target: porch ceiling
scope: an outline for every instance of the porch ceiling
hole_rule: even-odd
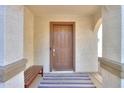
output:
[[[88,16],[96,14],[100,9],[101,6],[95,5],[27,5],[29,6],[25,6],[27,7],[33,12],[35,16],[50,15],[75,15]]]

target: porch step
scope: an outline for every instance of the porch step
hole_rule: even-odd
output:
[[[39,83],[41,84],[92,84],[92,81],[90,80],[61,80],[61,83],[60,80],[44,80]]]
[[[92,82],[88,74],[86,73],[45,73],[43,76],[43,78],[38,87],[39,88],[95,88],[95,86]]]
[[[88,74],[84,73],[46,73],[42,76],[47,77],[88,77]]]
[[[92,84],[48,84],[50,85],[46,84],[41,84],[43,85],[38,86],[38,88],[94,88],[96,87]]]
[[[43,80],[90,80],[90,78],[88,77],[43,77]]]

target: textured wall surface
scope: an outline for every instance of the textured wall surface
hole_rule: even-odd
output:
[[[34,61],[34,44],[33,46],[34,42],[33,43],[34,39],[34,22],[33,24],[34,20],[33,15],[29,9],[27,8],[25,8],[24,11],[24,56],[28,61],[26,65],[26,69],[27,68],[35,63],[33,63]]]
[[[49,72],[50,60],[50,50],[49,52],[50,44],[50,27],[49,22],[52,21],[74,21],[76,23],[75,42],[76,40],[75,50],[76,56],[75,54],[76,59],[75,60],[76,72],[92,72],[97,71],[98,64],[97,63],[97,33],[92,31],[92,22],[90,17],[86,17],[70,15],[52,15],[50,16],[43,16],[39,17],[37,16],[36,15],[34,24],[35,29],[34,36],[34,44],[35,48],[34,52],[35,58],[35,64],[42,64],[44,66],[44,70],[45,72]]]
[[[0,10],[3,10],[1,11],[0,12],[0,19],[3,19],[1,20],[0,21],[0,26],[3,28],[0,28],[0,36],[3,36],[1,37],[0,38],[0,50],[4,51],[3,52],[2,54],[0,52],[0,56],[2,55],[3,61],[2,59],[2,63],[0,62],[1,64],[0,65],[3,66],[10,64],[23,58],[23,6],[16,6],[12,5],[14,6],[0,6]],[[24,87],[24,79],[23,75],[24,76],[23,72],[19,73],[17,73],[19,74],[15,76],[6,82],[2,83],[0,83],[0,87]],[[5,44],[2,46],[1,48],[1,44]]]
[[[5,40],[5,47],[4,45],[5,51],[5,63],[6,65],[16,61],[23,58],[23,7],[21,6],[5,6],[6,9],[4,10],[6,11],[4,17],[5,15],[5,26],[4,24],[5,30],[5,38],[4,36]]]
[[[1,67],[4,63],[4,11],[5,7],[1,6],[0,7],[0,65]]]
[[[121,79],[118,77],[114,75],[106,70],[102,68],[101,70],[103,79],[103,87],[106,88],[120,88],[121,86]]]
[[[102,10],[102,19],[103,17],[102,23],[103,21],[102,25],[103,23],[103,57],[120,63],[121,61],[121,30],[122,32],[121,27],[121,6],[104,6]],[[121,79],[107,71],[103,69],[102,70],[103,82],[103,86],[106,87],[121,87]]]
[[[121,59],[121,63],[124,63],[124,5],[122,6],[121,7],[122,12],[121,10],[122,17],[121,15],[122,20],[121,29],[122,29],[121,36],[121,55],[122,55]]]
[[[121,6],[105,6],[102,11],[102,15],[103,21],[102,19],[103,25],[103,57],[119,62],[121,62]]]
[[[0,88],[24,88],[24,79],[23,81],[24,77],[24,73],[23,75],[24,72],[22,72],[18,74],[6,82],[4,83],[0,83]]]

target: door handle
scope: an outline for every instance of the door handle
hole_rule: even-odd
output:
[[[53,52],[53,56],[55,56],[55,51],[57,50],[53,49],[52,52]]]
[[[53,49],[53,52],[55,52],[55,49]]]

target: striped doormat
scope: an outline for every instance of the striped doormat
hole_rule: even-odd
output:
[[[38,87],[39,88],[95,88],[95,86],[92,82],[88,74],[86,73],[45,73],[43,76],[43,78]]]

